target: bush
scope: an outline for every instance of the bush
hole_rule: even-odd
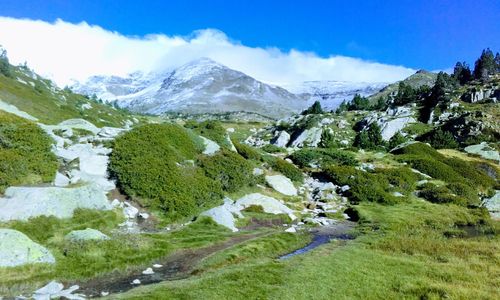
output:
[[[388,145],[389,149],[393,149],[407,141],[407,137],[406,139],[398,130],[395,135],[390,138],[389,143]]]
[[[204,156],[199,160],[199,164],[205,172],[206,176],[218,182],[222,185],[222,189],[228,192],[235,192],[241,188],[250,184],[252,184],[253,178],[252,169],[252,165],[241,156],[238,154],[233,152],[227,151],[222,151],[212,156]]]
[[[184,162],[193,159],[202,152],[203,146],[198,138],[187,130],[179,126],[171,124],[151,124],[136,128],[117,138],[114,143],[114,148],[110,158],[110,174],[117,180],[117,184],[124,193],[131,197],[137,198],[143,205],[152,206],[163,211],[167,217],[173,220],[197,214],[203,210],[217,205],[223,197],[222,187],[220,183],[206,176],[204,171],[200,168]]]
[[[453,135],[448,131],[444,131],[440,128],[437,129],[429,134],[428,133],[424,139],[424,140],[429,143],[436,149],[453,149],[458,147],[458,144]]]
[[[58,165],[56,157],[51,151],[52,140],[47,134],[34,123],[11,114],[5,113],[0,111],[0,193],[3,193],[8,186],[52,181],[57,170]]]
[[[432,184],[425,184],[421,189],[418,194],[421,197],[431,202],[436,203],[442,204],[451,203],[456,204],[462,206],[466,206],[468,201],[463,197],[458,196],[451,193],[451,192],[447,187],[443,186],[439,187]]]
[[[226,131],[219,121],[213,120],[207,120],[209,121],[198,122],[194,121],[190,121],[186,122],[185,127],[191,129],[198,134],[209,139],[214,141],[223,147],[228,148],[231,146],[228,142],[227,135]]]
[[[276,171],[281,173],[293,181],[298,182],[302,182],[303,180],[303,175],[302,171],[292,164],[282,159],[276,159],[271,163],[271,167]]]
[[[350,152],[342,150],[332,149],[302,149],[297,151],[290,155],[290,159],[296,164],[301,167],[310,167],[311,164],[322,164],[320,165],[330,164],[345,165],[352,166],[357,165],[357,161],[354,154]]]
[[[280,153],[285,151],[285,149],[272,144],[267,144],[261,148],[262,150],[268,153]]]
[[[262,157],[258,150],[251,146],[232,140],[233,143],[238,153],[242,156],[247,159],[256,160],[258,161],[262,159]]]
[[[345,193],[346,195],[352,203],[366,202],[375,202],[385,204],[394,204],[402,201],[402,197],[396,197],[390,193],[390,184],[386,177],[379,174],[374,174],[358,170],[350,166],[330,166],[324,170],[324,175],[331,181],[338,185],[349,185],[350,189]]]
[[[377,169],[374,173],[385,177],[391,185],[395,186],[401,191],[402,191],[406,194],[408,194],[415,189],[417,181],[420,180],[420,175],[414,172],[408,167],[402,167],[400,168],[395,168]]]

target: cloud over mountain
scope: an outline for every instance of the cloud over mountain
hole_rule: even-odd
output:
[[[122,76],[135,71],[147,72],[175,68],[200,57],[208,57],[233,69],[238,70],[266,83],[283,84],[315,80],[349,81],[356,82],[389,82],[403,79],[415,71],[401,66],[396,66],[367,61],[352,57],[338,56],[321,57],[311,52],[292,50],[285,52],[273,47],[266,48],[248,47],[237,41],[233,41],[220,31],[212,29],[197,30],[187,37],[179,36],[169,36],[162,34],[152,34],[144,36],[128,36],[85,23],[74,24],[59,20],[52,23],[41,21],[0,17],[0,44],[8,50],[9,57],[14,64],[25,62],[36,71],[53,79],[60,85],[71,84],[71,79],[84,80],[91,75],[115,75]]]

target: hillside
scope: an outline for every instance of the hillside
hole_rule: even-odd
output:
[[[49,80],[42,77],[28,69],[27,67],[9,65],[9,76],[0,73],[0,103],[5,109],[9,105],[13,105],[19,110],[23,111],[36,118],[41,122],[48,124],[55,124],[71,118],[82,118],[87,120],[98,126],[123,126],[125,121],[130,118],[130,114],[126,112],[118,110],[110,106],[93,101],[82,95],[76,94],[68,89],[61,89]]]

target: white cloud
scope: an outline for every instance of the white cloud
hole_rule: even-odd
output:
[[[83,80],[92,75],[115,75],[122,76],[138,70],[147,72],[161,68],[173,68],[200,57],[208,57],[231,68],[241,71],[264,82],[280,84],[314,80],[331,80],[361,82],[389,82],[399,80],[412,74],[414,70],[400,66],[387,65],[344,56],[320,57],[313,53],[294,51],[284,52],[274,48],[252,48],[231,40],[221,31],[210,29],[195,31],[190,37],[170,36],[159,34],[154,34],[141,37],[130,37],[85,23],[74,24],[58,20],[53,23],[31,20],[0,17],[0,45],[7,49],[10,60],[15,64],[27,61],[29,66],[41,74],[52,78],[60,85],[69,84],[71,79]]]

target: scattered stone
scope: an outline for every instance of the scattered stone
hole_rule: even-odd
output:
[[[121,207],[123,206],[122,201],[121,203],[118,199],[115,199],[111,202],[111,206],[114,208]]]
[[[144,275],[151,275],[155,273],[152,268],[148,268],[141,273]]]
[[[349,190],[350,190],[350,186],[349,185],[345,185],[341,187],[341,192],[345,192]]]
[[[233,128],[228,128],[225,130],[229,133],[234,133],[235,131],[235,129]]]
[[[51,264],[55,263],[55,259],[48,249],[34,242],[26,235],[18,231],[10,229],[0,229],[0,267],[11,267],[34,263],[47,263]]]
[[[74,230],[67,234],[65,238],[72,241],[78,241],[99,240],[107,240],[111,239],[109,237],[98,230],[88,228],[84,230]]]
[[[141,283],[142,282],[138,279],[134,279],[131,283],[133,285],[140,285]]]
[[[124,202],[124,204],[125,206],[123,211],[125,216],[130,219],[135,219],[139,211],[136,207],[132,206],[129,202]]]
[[[149,214],[147,213],[142,212],[144,213],[139,213],[138,217],[139,215],[139,219],[140,218],[145,220],[149,218]]]
[[[291,143],[291,147],[302,147],[306,146],[313,147],[317,147],[321,140],[321,136],[323,131],[323,129],[318,127],[313,127],[309,129],[306,129],[299,134]]]
[[[101,293],[102,298],[103,297],[105,297],[109,295],[111,293],[103,291]]]
[[[277,191],[285,195],[290,196],[297,196],[297,190],[290,179],[282,175],[275,175],[271,176],[266,176],[265,179],[267,183],[267,184]]]
[[[296,227],[291,227],[287,229],[286,228],[285,232],[292,233],[296,233],[297,232],[295,228]]]
[[[161,268],[164,266],[160,264],[155,264],[154,263],[153,268]]]
[[[63,284],[53,281],[45,286],[39,289],[33,294],[32,298],[36,300],[61,299],[60,298],[64,299],[73,300],[83,300],[86,298],[82,295],[78,294],[72,294],[80,287],[77,285],[72,286],[65,290]]]
[[[230,229],[234,232],[237,232],[238,230],[235,225],[235,215],[238,217],[243,217],[240,211],[242,208],[234,204],[232,200],[228,198],[226,198],[223,205],[210,209],[202,213],[201,215],[210,217],[214,221],[218,224],[226,227]]]
[[[264,175],[264,170],[260,168],[254,168],[252,173],[255,177],[256,176]]]

